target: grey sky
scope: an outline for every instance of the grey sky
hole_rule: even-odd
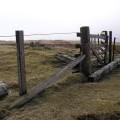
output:
[[[63,32],[74,32],[79,31],[79,27],[84,26],[90,26],[91,32],[92,33],[96,33],[96,34],[102,31],[103,30],[108,30],[108,31],[112,30],[117,38],[120,38],[120,27],[119,23],[120,19],[120,15],[119,13],[120,9],[119,4],[120,6],[120,0],[1,0],[0,3],[0,35],[9,35],[14,34],[15,30],[24,30],[25,34],[38,33],[42,33]],[[65,35],[47,36],[49,37],[41,36],[26,38],[27,39],[76,39],[76,35],[74,34],[72,35]]]

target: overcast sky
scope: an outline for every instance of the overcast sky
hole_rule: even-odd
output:
[[[15,30],[24,30],[25,35],[26,34],[37,33],[42,33],[63,32],[74,32],[79,31],[80,26],[90,26],[91,33],[95,33],[97,34],[101,32],[103,30],[108,30],[108,31],[112,30],[117,38],[120,38],[120,0],[1,0],[0,3],[0,36],[3,35],[10,35],[15,34]],[[69,39],[76,39],[76,34],[71,34],[73,35],[59,35],[46,37],[44,36],[37,36],[36,39],[64,39],[62,38]],[[28,39],[34,39],[32,37]]]

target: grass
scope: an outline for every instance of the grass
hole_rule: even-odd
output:
[[[12,102],[19,98],[18,91],[17,75],[16,52],[16,47],[12,45],[0,45],[0,74],[1,80],[5,82],[8,86],[9,92],[9,96],[0,101],[0,116],[1,118],[5,117],[5,119],[10,120],[84,120],[84,116],[90,115],[92,116],[97,115],[100,119],[100,115],[104,116],[109,113],[113,114],[114,113],[120,113],[120,93],[119,95],[120,87],[120,68],[115,69],[111,74],[106,76],[102,81],[94,83],[87,83],[85,77],[82,73],[78,73],[72,74],[69,71],[69,74],[66,74],[59,79],[57,83],[54,84],[49,88],[44,91],[24,106],[21,108],[10,111],[8,109]],[[27,81],[27,85],[28,89],[29,89],[36,85],[54,72],[59,69],[58,65],[59,63],[54,59],[54,55],[59,52],[62,52],[70,54],[72,50],[67,48],[60,49],[60,48],[49,49],[39,48],[29,48],[26,44],[25,48]],[[101,116],[101,120],[103,119]]]

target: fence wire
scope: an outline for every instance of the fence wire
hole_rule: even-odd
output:
[[[46,33],[40,34],[42,33],[38,34],[27,34],[23,36],[45,36],[52,35],[63,34],[67,34],[65,35],[70,34],[76,34],[78,32],[68,32],[64,33]],[[1,37],[15,37],[15,35],[3,35],[5,36],[0,36]]]

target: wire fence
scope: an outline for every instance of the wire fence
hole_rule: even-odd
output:
[[[76,33],[78,32],[57,32],[59,33],[53,32],[55,33],[38,33],[26,34],[25,33],[24,38],[25,42],[27,40],[78,40],[77,36],[76,38]],[[15,41],[16,37],[16,35],[0,35],[0,40],[7,41]]]
[[[62,32],[44,33],[24,34],[25,46],[27,46],[25,45],[29,46],[30,50],[34,51],[37,50],[43,51],[45,55],[46,55],[51,52],[51,54],[55,54],[59,53],[73,55],[76,51],[75,46],[77,43],[81,43],[79,42],[79,38],[76,35],[77,32],[73,31],[75,32],[71,31],[73,32]],[[3,43],[4,45],[4,40],[7,39],[9,41],[15,41],[16,37],[16,35],[0,35],[0,40],[3,39]],[[73,34],[75,39],[69,40],[64,39],[65,38],[70,38],[71,34],[72,36]],[[60,38],[62,36],[63,36],[63,39],[61,39]],[[53,39],[55,38],[59,38],[59,39]],[[13,43],[9,42],[11,43],[9,44],[15,44]],[[69,37],[66,35],[70,35]],[[53,38],[51,37],[52,35],[53,37]],[[41,37],[42,36],[44,37]],[[1,43],[2,45],[2,42]],[[79,50],[78,51],[79,53]]]
[[[63,34],[74,34],[78,32],[68,32],[66,33],[44,33],[40,34],[42,33],[38,34],[27,34],[23,36],[42,36],[40,35],[44,36],[48,35],[46,36],[50,35]],[[15,37],[15,35],[3,35],[5,36],[0,36],[1,37]]]

